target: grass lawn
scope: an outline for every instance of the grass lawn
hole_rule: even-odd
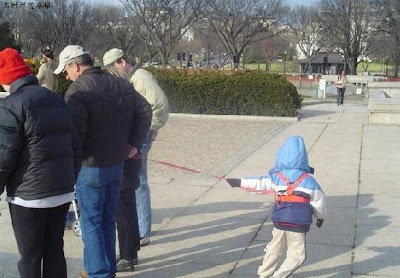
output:
[[[373,74],[385,74],[386,66],[387,65],[382,66],[380,62],[369,63],[367,70],[368,71]],[[299,66],[297,62],[290,61],[286,61],[286,73],[289,74],[298,74],[299,72]],[[282,62],[274,62],[271,66],[271,72],[276,73],[283,73],[284,71],[284,63]],[[251,64],[245,64],[245,69],[251,69],[253,70],[258,69],[265,70],[265,63],[261,64],[258,64],[255,63]],[[357,68],[358,75],[359,74],[361,74],[364,70],[363,64],[365,67],[366,65],[367,64],[360,63]],[[393,65],[389,65],[388,68],[390,73],[393,69]],[[242,67],[242,64],[240,64],[240,67]],[[228,68],[227,66],[224,68]]]

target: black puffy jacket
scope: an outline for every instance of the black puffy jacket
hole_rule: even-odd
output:
[[[140,149],[145,139],[151,123],[152,113],[151,106],[140,94],[136,92],[131,84],[127,81],[121,78],[105,72],[98,67],[92,67],[84,71],[80,77],[71,84],[66,93],[65,100],[72,111],[75,125],[77,129],[83,145],[83,164],[89,166],[105,167],[121,163],[127,158],[129,146],[130,145]]]
[[[38,85],[38,80],[33,75],[18,79],[11,84],[10,95],[0,101],[0,194],[7,186],[7,195],[11,197],[19,197],[25,200],[32,200],[64,194],[72,191],[81,166],[81,143],[73,126],[71,112],[62,98],[55,93]]]

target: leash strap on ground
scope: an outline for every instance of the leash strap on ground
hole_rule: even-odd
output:
[[[151,161],[157,163],[173,168],[198,174],[200,174],[216,178],[220,180],[226,181],[227,179],[226,177],[222,177],[210,174],[193,169],[183,166],[163,161],[147,158],[148,161]],[[265,190],[261,191],[255,192],[252,193],[263,194],[275,194],[275,192],[274,191],[270,191]],[[134,159],[142,160],[144,159],[142,156],[138,155],[133,158]]]
[[[168,162],[147,158],[150,161],[164,165],[169,167],[186,171],[190,172],[204,175],[216,178],[221,180],[226,181],[226,178],[210,174],[193,169],[187,167],[174,164]],[[145,159],[141,156],[135,156],[134,159]]]

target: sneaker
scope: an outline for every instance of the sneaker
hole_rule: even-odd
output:
[[[150,240],[149,237],[144,237],[140,239],[140,245],[141,247],[146,246],[150,244]]]
[[[121,261],[120,259],[116,265],[117,272],[134,271],[134,264],[133,260],[129,260],[121,259]]]

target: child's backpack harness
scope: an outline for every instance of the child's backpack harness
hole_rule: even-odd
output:
[[[305,203],[309,203],[310,199],[305,197],[294,195],[293,196],[293,192],[304,179],[308,176],[308,172],[304,172],[295,182],[291,184],[288,179],[284,176],[282,172],[278,172],[277,174],[279,178],[283,180],[287,186],[286,193],[285,195],[276,195],[276,201],[279,206],[281,201],[282,202],[286,202]]]

